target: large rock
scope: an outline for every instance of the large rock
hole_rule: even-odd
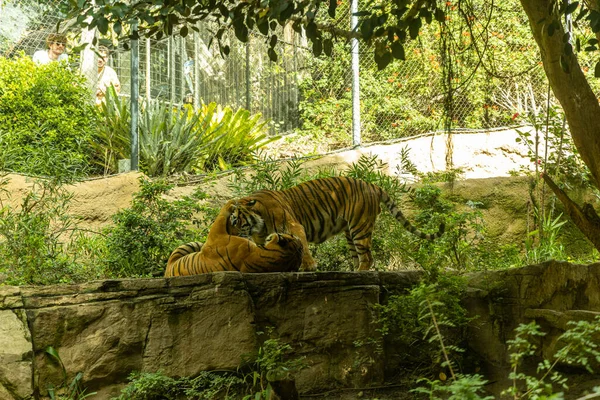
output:
[[[32,351],[32,344],[24,313],[22,310],[12,310],[0,310],[0,399],[18,399],[27,397],[31,392],[32,386],[32,363],[31,359]]]
[[[99,393],[94,399],[107,399],[117,394],[133,371],[161,372],[171,376],[193,376],[203,370],[234,369],[259,349],[268,332],[294,348],[293,357],[304,357],[305,368],[294,376],[297,390],[305,393],[341,387],[362,387],[381,383],[386,376],[397,376],[403,373],[398,361],[411,350],[386,345],[378,330],[376,304],[385,304],[389,295],[405,292],[421,279],[418,271],[399,272],[344,272],[247,274],[228,272],[169,279],[108,280],[79,285],[39,287],[0,287],[0,400],[19,400],[45,394],[49,385],[60,385],[64,379],[62,367],[45,353],[49,345],[57,350],[67,373],[67,383],[79,372],[83,373],[82,386]],[[503,271],[474,274],[470,279],[468,294],[464,301],[474,319],[468,344],[470,354],[477,354],[488,371],[507,377],[508,355],[506,343],[519,323],[537,319],[549,333],[540,342],[540,356],[551,354],[568,321],[594,318],[600,311],[600,263],[587,266],[549,262],[544,264]]]

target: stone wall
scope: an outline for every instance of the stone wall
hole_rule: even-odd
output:
[[[171,376],[192,376],[203,370],[234,369],[243,361],[243,357],[257,350],[262,337],[256,334],[272,327],[277,337],[292,344],[297,355],[306,357],[307,367],[295,377],[299,391],[315,391],[340,387],[366,386],[382,383],[385,376],[393,375],[386,360],[401,349],[385,347],[377,330],[375,304],[384,303],[388,294],[406,291],[421,279],[420,272],[406,272],[347,272],[243,274],[229,272],[167,279],[108,280],[79,285],[40,287],[0,287],[0,399],[12,400],[43,396],[49,384],[59,384],[63,378],[61,369],[44,352],[49,345],[57,349],[70,378],[77,372],[83,372],[83,385],[90,391],[99,391],[95,399],[106,399],[118,393],[132,371],[160,371]],[[546,351],[569,319],[594,317],[600,310],[600,264],[580,266],[552,262],[542,265],[471,276],[468,296],[464,299],[471,313],[479,315],[472,325],[471,350],[492,367],[504,368],[507,360],[505,343],[518,323],[536,318],[554,330],[542,348]],[[372,346],[356,346],[357,342],[367,343],[374,340],[385,349],[384,354],[376,354]]]

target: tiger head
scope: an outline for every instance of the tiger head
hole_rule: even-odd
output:
[[[271,251],[278,252],[281,257],[278,261],[278,264],[284,264],[289,266],[289,271],[298,271],[299,268],[302,262],[303,252],[303,246],[301,240],[295,236],[287,234],[282,234],[274,233],[267,236],[264,248]]]
[[[249,238],[256,234],[261,234],[265,226],[264,219],[255,211],[251,208],[256,204],[256,200],[252,199],[242,199],[235,202],[232,208],[231,214],[229,218],[230,230],[230,234],[243,237]]]

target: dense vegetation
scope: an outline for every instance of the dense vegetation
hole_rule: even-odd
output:
[[[3,170],[46,176],[71,178],[118,173],[118,159],[129,159],[131,150],[129,126],[131,117],[127,100],[110,91],[104,104],[94,107],[83,77],[65,66],[55,63],[37,67],[27,56],[12,59],[0,58],[0,162]],[[251,115],[247,110],[236,110],[213,103],[203,105],[196,110],[188,106],[180,108],[167,104],[152,103],[143,105],[140,116],[140,170],[150,176],[167,176],[184,173],[204,173],[252,163],[258,149],[277,137],[269,137],[266,132],[267,121],[263,121],[260,114]]]
[[[58,65],[36,68],[28,58],[0,59],[0,159],[4,170],[47,176],[16,206],[9,203],[10,192],[1,193],[0,244],[0,284],[47,284],[80,282],[96,278],[160,276],[171,249],[185,241],[203,239],[219,206],[200,202],[206,196],[201,191],[177,201],[164,200],[171,186],[163,179],[144,179],[130,207],[115,215],[111,226],[100,232],[84,231],[68,213],[70,198],[62,183],[76,177],[117,172],[118,160],[130,157],[128,126],[131,117],[127,103],[111,92],[101,108],[92,107],[80,76]],[[382,173],[378,159],[363,158],[345,173],[380,185],[395,198],[415,207],[417,225],[433,230],[444,219],[448,233],[433,243],[419,241],[403,230],[390,216],[383,212],[374,240],[377,269],[387,269],[391,263],[425,270],[427,279],[407,294],[392,297],[381,310],[381,333],[420,350],[406,357],[420,377],[442,369],[438,380],[421,379],[415,391],[429,398],[489,399],[479,394],[486,381],[482,376],[461,374],[463,330],[468,321],[458,300],[465,287],[455,272],[504,268],[556,258],[585,262],[599,259],[597,252],[589,247],[574,254],[563,237],[565,222],[553,198],[549,198],[536,171],[530,193],[534,226],[521,243],[501,244],[489,239],[481,215],[482,203],[454,204],[435,183],[455,179],[461,171],[449,171],[443,176],[418,174],[407,160],[403,166],[421,179],[412,189]],[[402,74],[392,59],[405,59],[406,38],[434,40],[436,30],[421,29],[423,21],[444,23],[452,2],[443,10],[433,1],[417,12],[397,9],[398,26],[383,30],[390,10],[375,8],[362,16],[360,34],[372,42],[377,69],[390,68],[364,74],[365,132],[370,139],[397,137],[416,126],[427,131],[438,127],[441,119],[456,119],[450,111],[429,107],[440,90],[451,94],[470,111],[462,116],[466,126],[483,127],[517,117],[490,107],[492,83],[490,71],[474,76],[470,91],[434,86]],[[152,177],[207,172],[255,162],[257,152],[268,140],[260,116],[210,103],[196,109],[153,103],[142,107],[140,151],[142,171]],[[135,399],[164,398],[213,398],[234,387],[243,396],[259,399],[269,396],[269,375],[283,369],[292,373],[303,366],[283,357],[291,348],[276,338],[268,340],[240,371],[230,374],[207,373],[195,378],[172,379],[158,374],[135,374],[120,398]],[[572,145],[563,115],[550,106],[542,117],[537,108],[519,116],[535,127],[536,137],[523,133],[521,139],[530,145],[532,162],[552,175],[561,188],[597,194],[596,141],[588,140],[595,131],[574,123],[577,148]],[[304,130],[318,139],[325,129],[332,136],[347,134],[350,117],[338,111],[340,103],[349,103],[347,82],[335,82],[335,70],[347,68],[348,58],[343,55],[332,61],[316,59],[332,75],[310,76],[302,83]],[[505,392],[514,398],[561,399],[565,382],[547,359],[539,367],[540,376],[530,377],[519,370],[526,357],[534,352],[530,338],[542,335],[537,325],[521,325],[510,345],[513,383]],[[339,171],[321,171],[310,176],[303,173],[297,161],[282,165],[271,162],[258,164],[250,171],[237,171],[233,189],[240,196],[260,188],[282,189],[315,177],[336,175]],[[566,346],[558,348],[555,358],[590,369],[589,360],[600,358],[595,340],[600,330],[600,321],[573,323],[562,338]],[[546,70],[566,107],[569,122],[582,120],[569,104],[560,83],[570,71],[580,80],[572,88],[582,89],[582,70],[573,57],[573,46],[557,33],[559,44],[560,70]],[[285,8],[267,16],[260,11],[241,19],[239,10],[220,5],[219,17],[232,24],[239,39],[247,39],[248,23],[270,32],[269,20],[282,22],[295,11]],[[312,249],[323,270],[349,270],[351,265],[343,240],[337,239]],[[419,69],[456,68],[452,74],[443,75],[451,82],[479,61],[474,59],[442,65],[426,51],[413,61]],[[307,12],[306,28],[315,53],[333,54],[337,47]],[[572,14],[579,5],[551,8],[542,34],[533,29],[537,37],[563,31],[556,18]],[[401,97],[387,98],[384,93],[397,84],[412,86],[423,101],[419,107]],[[172,6],[163,1],[165,25],[146,25],[151,34],[173,33]],[[586,9],[580,17],[590,21],[593,34],[600,29],[599,11]],[[96,9],[99,17],[93,21],[103,32],[109,28],[106,16],[120,15]],[[550,151],[544,159],[539,155],[539,138],[544,131]],[[522,60],[501,60],[506,63],[527,61],[535,48],[525,40]],[[385,135],[375,132],[382,116],[391,124]],[[322,90],[331,90],[339,84],[336,96],[322,97]],[[388,87],[376,84],[383,74],[388,74]],[[247,7],[258,11],[262,3],[246,2]],[[597,38],[585,38],[594,51]],[[329,12],[334,15],[337,2],[329,2]],[[268,43],[274,48],[278,40],[275,34]],[[463,39],[458,47],[468,46],[471,40]],[[590,172],[577,155],[580,150]],[[82,393],[75,393],[69,398],[83,398]],[[191,223],[200,214],[203,220]]]

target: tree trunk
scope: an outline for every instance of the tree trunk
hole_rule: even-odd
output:
[[[550,7],[554,0],[521,0],[521,4],[528,17],[534,37],[540,49],[544,69],[554,94],[560,103],[564,111],[574,143],[579,152],[582,159],[589,169],[595,186],[600,188],[600,104],[583,73],[575,55],[569,56],[565,58],[569,73],[564,72],[560,62],[565,44],[563,40],[564,34],[563,24],[559,16],[550,14]],[[600,223],[591,206],[587,205],[582,208],[573,203],[556,185],[549,185],[564,205],[576,225],[590,240],[599,251],[600,249]],[[560,28],[555,31],[553,35],[549,37],[547,26],[553,19],[561,21]]]

